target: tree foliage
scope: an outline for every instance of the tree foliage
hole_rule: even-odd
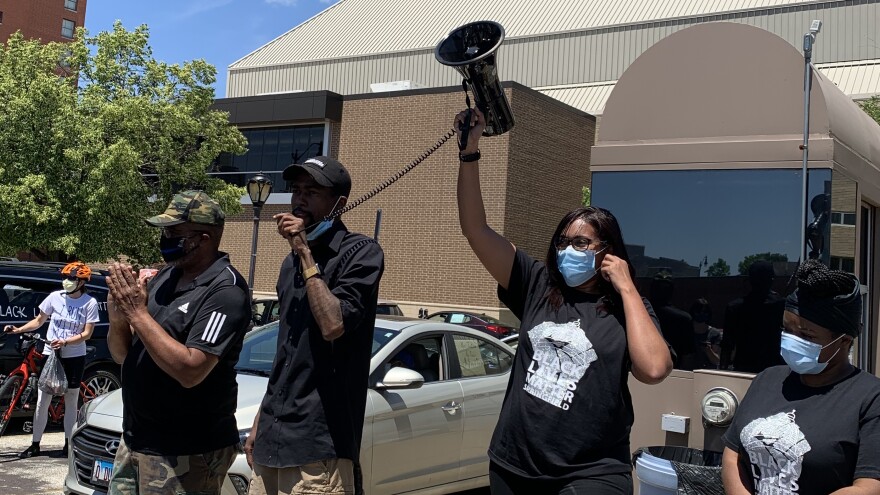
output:
[[[591,189],[587,186],[582,186],[582,205],[586,207],[586,206],[590,206],[591,202]]]
[[[243,190],[206,175],[209,164],[222,152],[242,153],[246,142],[240,132],[228,123],[228,114],[212,110],[216,69],[201,59],[172,65],[153,59],[146,25],[127,32],[118,21],[112,30],[91,37],[81,28],[73,42],[40,44],[14,33],[0,51],[0,170],[0,255],[13,255],[18,251],[59,252],[87,261],[101,261],[122,256],[144,263],[157,259],[157,232],[145,225],[143,219],[164,209],[174,192],[187,188],[203,189],[220,202],[227,213],[237,213]]]
[[[707,268],[707,277],[722,277],[730,275],[730,267],[728,263],[720,258],[715,262]]]
[[[775,253],[765,252],[767,253],[759,253],[747,256],[739,263],[738,268],[739,275],[747,275],[750,266],[755,262],[761,260],[772,262],[787,262],[788,260],[787,254]]]
[[[874,96],[866,100],[859,102],[860,107],[873,119],[880,124],[880,96]]]

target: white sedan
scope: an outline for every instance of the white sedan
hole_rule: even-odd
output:
[[[488,444],[498,418],[509,376],[513,353],[509,347],[487,334],[456,325],[406,318],[382,317],[377,319],[373,338],[370,383],[365,418],[361,458],[366,494],[373,495],[408,493],[446,494],[488,485]],[[122,428],[122,394],[117,390],[82,406],[73,435],[64,494],[104,494]],[[277,346],[278,322],[254,330],[246,336],[237,368],[239,389],[236,417],[242,439],[247,435],[264,393]],[[223,495],[246,495],[251,473],[243,455],[238,455],[223,485]]]

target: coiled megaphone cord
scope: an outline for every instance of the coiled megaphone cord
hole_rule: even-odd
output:
[[[373,189],[356,200],[348,204],[344,207],[324,217],[322,221],[334,219],[360,205],[391,185],[408,173],[439,149],[451,138],[455,135],[455,130],[451,129],[432,146],[402,169],[398,171],[389,178]]]

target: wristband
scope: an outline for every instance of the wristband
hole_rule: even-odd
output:
[[[477,161],[481,158],[481,154],[479,149],[474,152],[475,153],[465,154],[459,153],[459,157],[461,162],[472,162]]]

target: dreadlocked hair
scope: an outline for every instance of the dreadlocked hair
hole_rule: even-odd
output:
[[[840,295],[845,295],[850,294],[853,290],[853,278],[850,273],[839,270],[832,270],[823,264],[819,260],[811,259],[801,264],[796,273],[796,277],[798,282],[798,289],[806,292],[815,297],[828,298]]]

